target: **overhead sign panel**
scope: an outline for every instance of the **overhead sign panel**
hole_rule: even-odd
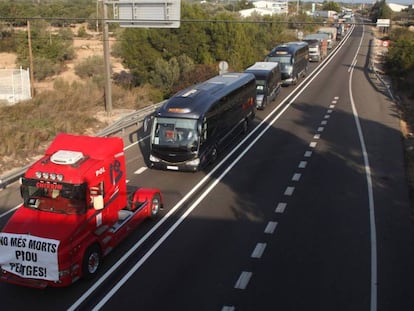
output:
[[[180,7],[181,3],[180,0],[135,0],[119,0],[116,4],[118,11],[118,16],[121,27],[152,28],[176,28],[180,27]]]

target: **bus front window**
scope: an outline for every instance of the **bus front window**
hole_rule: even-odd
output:
[[[188,119],[168,118],[155,118],[153,127],[151,135],[151,141],[153,145],[161,146],[166,147],[185,147],[193,149],[196,149],[198,145],[197,120]]]

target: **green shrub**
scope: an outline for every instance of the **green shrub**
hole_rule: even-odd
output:
[[[75,72],[79,77],[84,78],[91,78],[95,76],[104,76],[105,69],[103,57],[97,56],[91,56],[86,59],[75,66]]]

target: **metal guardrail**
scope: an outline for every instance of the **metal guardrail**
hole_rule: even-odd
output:
[[[96,135],[102,137],[109,136],[124,130],[130,126],[137,125],[145,119],[145,117],[155,112],[165,101],[159,103],[148,106],[139,110],[133,112],[123,117],[117,121],[107,127]],[[0,176],[0,189],[4,189],[10,184],[14,182],[20,178],[32,164],[29,164],[5,176]]]

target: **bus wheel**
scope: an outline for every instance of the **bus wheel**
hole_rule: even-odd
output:
[[[297,74],[294,79],[293,83],[295,86],[298,82],[299,78],[298,74]]]
[[[218,154],[217,148],[218,147],[214,146],[210,154],[210,162],[213,163],[217,160]]]
[[[97,272],[101,264],[101,253],[100,249],[98,245],[95,244],[90,246],[89,247],[84,254],[82,266],[83,277],[87,279],[91,279]]]
[[[247,133],[248,132],[248,128],[249,124],[247,119],[246,118],[243,122],[242,127],[242,133],[243,135]]]
[[[159,194],[157,192],[152,198],[151,202],[150,213],[150,217],[151,219],[155,219],[158,215],[159,211],[161,207],[161,199]]]

